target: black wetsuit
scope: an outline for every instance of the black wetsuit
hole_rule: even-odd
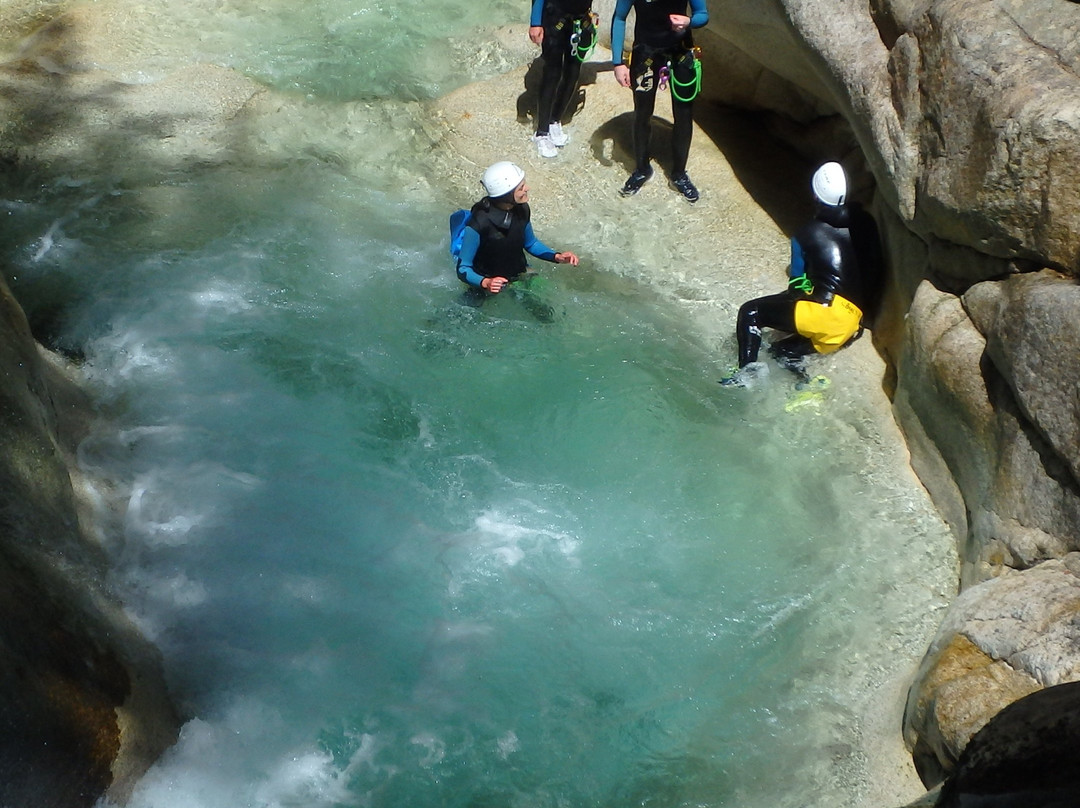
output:
[[[457,268],[459,279],[477,288],[484,278],[498,276],[513,281],[528,269],[525,251],[544,260],[555,261],[555,252],[536,238],[531,225],[531,210],[528,204],[516,204],[508,210],[494,206],[489,197],[484,197],[472,207],[469,221],[464,233]]]
[[[531,211],[528,204],[516,204],[508,211],[494,205],[488,196],[472,206],[469,221],[463,233],[456,274],[468,287],[463,294],[460,302],[471,307],[480,307],[492,295],[481,286],[485,278],[503,277],[512,283],[523,278],[528,281],[526,252],[545,261],[556,262],[556,252],[535,237],[531,223]],[[551,322],[554,317],[552,308],[534,295],[526,292],[521,298],[525,307],[541,322]]]
[[[591,0],[534,0],[530,25],[541,25],[544,30],[541,53],[544,64],[540,87],[536,120],[536,135],[546,135],[551,123],[560,122],[568,109],[580,75],[581,63],[576,52],[586,53],[595,41],[596,33],[591,14]],[[571,42],[575,32],[575,21],[580,29],[577,42]]]
[[[881,257],[879,235],[872,217],[855,204],[835,207],[821,205],[815,219],[800,229],[792,239],[792,276],[788,291],[751,300],[743,304],[739,311],[736,328],[740,367],[758,360],[762,328],[776,329],[793,335],[773,344],[772,350],[777,359],[795,371],[799,359],[818,350],[811,339],[800,332],[796,324],[796,305],[803,300],[829,307],[837,297],[854,305],[865,314],[872,314],[879,292]]]
[[[617,0],[612,27],[613,64],[622,64],[626,16],[632,6],[636,14],[633,48],[630,63],[631,86],[634,91],[634,124],[633,137],[636,171],[650,175],[650,145],[651,123],[662,72],[670,64],[670,80],[683,87],[692,85],[696,74],[691,29],[705,25],[709,19],[704,0],[641,0]],[[671,100],[673,120],[671,177],[677,177],[685,173],[693,129],[693,97],[681,101],[673,91]],[[686,15],[689,6],[691,26],[681,34],[672,30],[669,15],[674,14]]]

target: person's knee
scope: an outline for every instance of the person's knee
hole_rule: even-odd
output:
[[[749,322],[754,322],[758,319],[759,313],[759,302],[756,298],[743,303],[740,307],[738,312],[737,319],[738,323]]]
[[[801,335],[796,334],[773,343],[770,347],[770,353],[779,360],[787,360],[798,361],[803,359],[807,356],[816,352],[811,340]]]

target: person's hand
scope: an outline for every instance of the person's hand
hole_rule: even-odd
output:
[[[568,251],[556,253],[554,257],[556,263],[565,264],[569,264],[573,266],[579,266],[579,258],[575,253]]]
[[[541,46],[543,41],[544,30],[542,26],[530,26],[528,34],[529,38],[533,44]]]
[[[614,65],[614,75],[617,82],[624,87],[630,87],[630,71],[628,66],[624,64]]]
[[[683,33],[688,29],[691,21],[690,17],[684,15],[674,14],[670,14],[669,18],[672,30],[678,33]]]
[[[503,289],[505,285],[509,283],[508,279],[500,276],[494,277],[485,277],[481,283],[482,288],[494,294],[498,294]]]

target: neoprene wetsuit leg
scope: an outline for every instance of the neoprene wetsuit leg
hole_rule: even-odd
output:
[[[650,159],[650,150],[651,128],[657,90],[654,82],[651,90],[640,90],[635,87],[634,96],[634,113],[633,142],[636,170],[644,174],[651,174]]]
[[[763,328],[771,328],[790,333],[795,333],[794,311],[796,298],[786,292],[753,299],[741,305],[737,318],[736,331],[739,349],[739,366],[741,367],[757,361],[762,339],[761,334]]]
[[[671,177],[676,178],[685,173],[693,134],[693,97],[686,101],[680,101],[673,92],[671,99],[673,119],[674,123],[672,135],[672,170]],[[693,66],[694,56],[688,52],[680,56],[672,59],[672,77],[685,84],[691,81],[694,75]]]
[[[581,63],[577,58],[571,43],[572,21],[555,16],[545,6],[544,21],[544,36],[541,53],[544,64],[541,80],[536,121],[537,125],[536,135],[547,134],[551,123],[560,122],[568,107],[580,77]],[[591,35],[595,37],[595,32],[590,28]]]

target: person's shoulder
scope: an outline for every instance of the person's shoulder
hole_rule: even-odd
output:
[[[793,238],[801,243],[805,244],[821,237],[829,227],[823,220],[816,216],[803,224],[795,233]]]
[[[820,206],[815,219],[820,222],[821,226],[825,228],[836,229],[849,228],[852,217],[852,206],[849,204],[834,206]]]
[[[470,225],[474,225],[474,229],[479,229],[487,219],[489,215],[490,207],[489,200],[485,197],[474,204],[470,210]]]

